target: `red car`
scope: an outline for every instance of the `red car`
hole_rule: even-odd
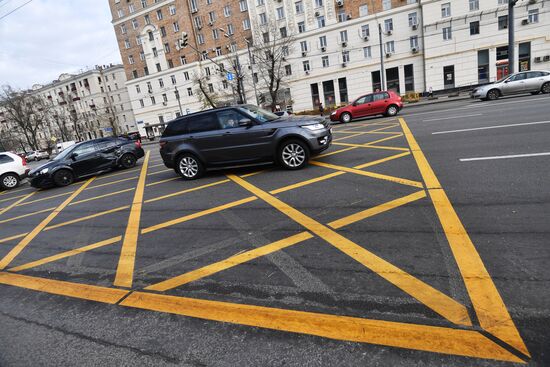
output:
[[[387,91],[385,92],[379,92],[361,96],[350,104],[335,111],[330,116],[331,121],[339,121],[343,123],[347,123],[356,118],[381,114],[387,116],[395,116],[403,107],[402,98],[393,91]]]

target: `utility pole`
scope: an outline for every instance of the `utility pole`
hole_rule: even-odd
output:
[[[183,116],[182,106],[181,104],[179,91],[176,85],[175,88],[175,95],[178,102],[180,112],[180,116]]]
[[[515,37],[514,8],[518,0],[509,0],[508,3],[508,69],[509,75],[515,73]]]
[[[380,53],[380,66],[381,86],[381,90],[386,90],[385,74],[384,61],[383,43],[382,34],[382,27],[380,23],[378,25],[379,33]]]

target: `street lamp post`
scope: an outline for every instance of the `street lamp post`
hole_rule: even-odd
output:
[[[175,88],[175,95],[178,102],[180,112],[180,116],[183,116],[182,106],[181,103],[179,91],[176,85]]]
[[[383,44],[382,33],[382,27],[380,23],[378,25],[379,33],[380,53],[380,65],[381,71],[380,69],[381,83],[381,90],[386,90],[384,60]]]
[[[515,71],[515,35],[514,12],[514,8],[518,0],[508,0],[508,73],[512,75]]]
[[[253,86],[256,100],[256,105],[259,105],[259,100],[258,95],[256,82],[254,78],[254,71],[252,59],[252,54],[250,48],[250,42],[249,40],[245,38],[246,44],[247,42],[247,47],[249,59],[250,67],[251,69]]]
[[[239,102],[242,103],[246,104],[246,94],[244,90],[244,86],[242,81],[243,77],[239,57],[237,50],[235,50],[235,59],[237,74],[237,80],[239,87]],[[231,49],[235,43],[233,35],[229,35],[225,30],[224,28],[219,28],[219,29],[224,35],[227,38],[231,41],[231,47],[230,45]]]

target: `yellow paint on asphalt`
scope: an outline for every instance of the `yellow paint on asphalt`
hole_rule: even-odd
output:
[[[374,145],[378,143],[386,141],[395,139],[399,137],[402,137],[403,135],[402,133],[398,133],[393,136],[391,136],[379,139],[365,144],[364,145],[368,147],[369,146]]]
[[[29,195],[27,194],[23,194],[21,195],[15,196],[7,198],[0,200],[0,202],[5,202],[17,199],[26,197],[27,196]]]
[[[341,150],[333,151],[328,153],[320,154],[322,155],[318,155],[314,158],[320,158],[333,155],[342,153],[348,151],[353,150],[358,148],[356,147],[348,147],[350,148],[339,149]]]
[[[471,326],[471,322],[466,308],[451,298],[427,284],[374,254],[306,215],[266,192],[238,177],[233,175],[227,175],[230,179],[307,229],[349,256],[373,271],[383,278],[418,300],[437,313],[454,323],[460,325]]]
[[[110,304],[115,304],[129,293],[124,290],[103,287],[50,279],[41,278],[9,273],[0,272],[0,284],[13,286],[59,295],[88,300]]]
[[[167,280],[145,288],[146,290],[165,291],[188,283],[208,276],[255,259],[297,244],[313,237],[309,232],[303,232],[293,236],[277,241],[265,246],[238,254],[226,259]]]
[[[95,185],[88,188],[88,190],[112,185],[128,181],[138,178],[138,176],[133,176],[131,177],[114,181],[98,185]]]
[[[389,181],[401,184],[415,187],[419,188],[423,188],[423,184],[421,182],[405,179],[387,175],[371,172],[361,170],[347,167],[320,162],[315,161],[311,161],[310,164],[318,166],[332,169],[356,174],[378,179]]]
[[[171,296],[141,292],[133,292],[119,304],[124,306],[230,323],[310,335],[333,339],[411,349],[424,351],[498,360],[520,363],[524,363],[523,361],[476,331],[454,329],[434,326],[428,326],[378,320],[372,320],[353,317],[329,315],[325,314],[281,309],[232,303]]]
[[[407,148],[398,147],[382,146],[378,146],[372,145],[368,146],[359,144],[343,143],[341,143],[335,142],[334,145],[343,146],[355,147],[360,148],[377,149],[388,150],[403,151],[407,151],[408,153],[409,149]]]
[[[309,185],[315,183],[319,182],[339,176],[345,174],[345,172],[334,172],[325,175],[304,181],[299,182],[295,184],[290,185],[277,189],[270,191],[270,193],[275,195],[284,192]]]
[[[85,183],[75,191],[46,218],[37,226],[20,241],[0,262],[0,270],[1,270],[8,266],[11,262],[44,228],[79,194],[95,179],[91,178]]]
[[[52,208],[48,208],[43,210],[33,212],[21,215],[7,219],[3,220],[0,220],[0,224],[9,222],[20,219],[39,214],[50,212],[56,209],[53,206]]]
[[[149,150],[145,155],[142,167],[131,208],[129,218],[124,236],[120,255],[114,282],[115,286],[130,288],[132,286],[136,252],[138,239],[140,230],[140,221],[143,202],[143,198],[148,167],[148,163],[150,156]]]
[[[109,197],[128,192],[134,191],[136,189],[134,188],[130,188],[126,189],[114,192],[85,199],[81,200],[75,202],[70,204],[71,206],[73,205],[77,205],[88,202],[93,201],[104,198]]]
[[[439,181],[403,118],[399,120],[421,173],[428,187],[428,191],[460,271],[468,292],[478,319],[482,328],[526,355],[530,355],[493,281],[476,249],[454,209],[444,190],[440,188]]]
[[[147,184],[146,187],[149,187],[154,186],[168,182],[179,180],[182,178],[178,176],[176,177],[174,177],[167,179]]]
[[[100,176],[95,180],[98,181],[114,177],[130,173],[133,173],[138,171],[141,169],[138,167],[136,168],[135,168],[124,170],[121,172],[113,173]]]
[[[24,194],[21,198],[10,205],[0,210],[0,215],[2,215],[11,209],[15,207],[24,201],[28,198],[34,195],[37,192],[32,192],[32,193],[25,195]]]
[[[20,234],[16,235],[15,235],[1,239],[0,238],[0,243],[3,243],[11,241],[17,239],[25,237],[28,233],[28,232]]]
[[[185,194],[191,192],[196,191],[229,182],[229,180],[225,179],[226,180],[222,180],[207,184],[196,187],[191,188],[173,193],[146,200],[145,203],[149,203],[154,202],[176,196]]]
[[[45,228],[44,227],[44,231],[52,230],[58,228],[66,226],[72,224],[77,223],[91,219],[110,214],[118,212],[130,208],[130,206],[128,205],[100,212],[90,215],[71,220],[54,225],[49,226]]]
[[[405,153],[400,153],[395,155],[384,158],[374,161],[359,165],[353,168],[360,169],[361,169],[377,165],[396,159],[410,155],[410,152],[403,152]]]
[[[24,206],[52,199],[56,198],[73,194],[75,192],[77,192],[75,190],[64,193],[62,193],[45,197],[43,198],[37,199],[30,201],[22,203],[20,206]]]
[[[173,169],[164,169],[166,170],[162,170],[154,172],[148,174],[148,176],[151,176],[163,173],[169,172],[173,172]]]

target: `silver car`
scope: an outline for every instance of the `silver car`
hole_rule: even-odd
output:
[[[471,98],[479,98],[483,100],[495,100],[502,96],[507,95],[525,93],[537,94],[542,93],[550,93],[550,72],[546,71],[527,71],[513,74],[502,79],[492,84],[482,86],[473,90],[471,94]]]

